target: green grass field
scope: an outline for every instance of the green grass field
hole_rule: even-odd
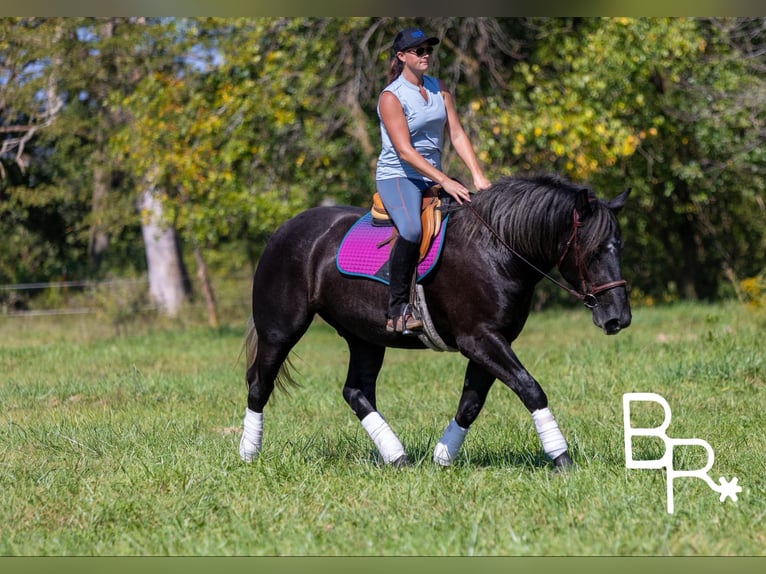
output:
[[[302,384],[288,395],[276,393],[265,412],[264,450],[253,465],[241,464],[236,451],[246,396],[241,349],[244,322],[216,330],[190,325],[144,330],[120,337],[88,317],[0,319],[0,555],[271,555],[311,556],[762,555],[766,554],[766,365],[763,352],[764,315],[732,304],[635,309],[633,326],[614,338],[601,335],[584,309],[533,314],[514,349],[543,386],[577,463],[577,470],[556,476],[542,451],[529,416],[516,396],[497,382],[455,465],[443,470],[430,462],[433,447],[456,408],[466,360],[456,354],[389,350],[378,388],[378,406],[402,441],[414,465],[402,470],[381,466],[373,445],[340,396],[348,356],[343,342],[325,323],[317,322],[295,350],[296,377]],[[724,501],[701,480],[689,478],[675,480],[675,514],[667,514],[665,471],[625,469],[622,396],[626,392],[656,392],[666,399],[674,412],[668,436],[705,439],[715,451],[712,479],[737,477],[743,489],[736,502]],[[676,468],[697,469],[705,463],[698,449],[676,450]],[[634,451],[661,456],[663,447],[646,439]]]

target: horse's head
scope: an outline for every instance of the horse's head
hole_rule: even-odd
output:
[[[622,242],[616,214],[624,205],[630,188],[609,202],[598,201],[586,188],[578,191],[572,217],[571,231],[562,239],[561,254],[558,265],[562,275],[579,294],[586,306],[591,309],[594,324],[612,336],[631,324],[631,314],[625,282],[621,276],[620,261]]]

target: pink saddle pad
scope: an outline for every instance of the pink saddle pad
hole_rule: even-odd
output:
[[[373,226],[371,213],[367,212],[350,229],[341,242],[336,258],[336,265],[340,272],[346,275],[368,278],[389,284],[389,260],[391,243],[378,246],[392,235],[392,228],[387,226]],[[438,236],[433,240],[428,252],[417,268],[417,280],[420,281],[433,270],[441,254],[448,217],[447,215],[443,220]]]

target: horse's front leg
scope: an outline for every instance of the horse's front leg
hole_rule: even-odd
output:
[[[537,381],[523,366],[505,338],[497,332],[488,331],[475,336],[458,338],[458,344],[462,353],[490,376],[499,379],[517,394],[530,413],[544,450],[553,461],[556,467],[567,467],[573,464],[569,454],[566,441],[554,417],[549,409],[547,396]]]
[[[489,391],[496,378],[473,361],[469,361],[466,371],[463,389],[455,417],[449,423],[434,450],[433,461],[443,466],[449,466],[457,455],[466,437],[468,430],[478,416],[484,404]]]

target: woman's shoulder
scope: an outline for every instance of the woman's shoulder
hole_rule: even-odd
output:
[[[382,89],[379,95],[379,101],[385,97],[392,97],[398,100],[402,103],[409,97],[409,92],[414,88],[400,76],[392,81]]]
[[[382,89],[381,93],[389,91],[390,92],[394,92],[401,88],[402,85],[404,85],[404,81],[401,75],[390,82]]]

